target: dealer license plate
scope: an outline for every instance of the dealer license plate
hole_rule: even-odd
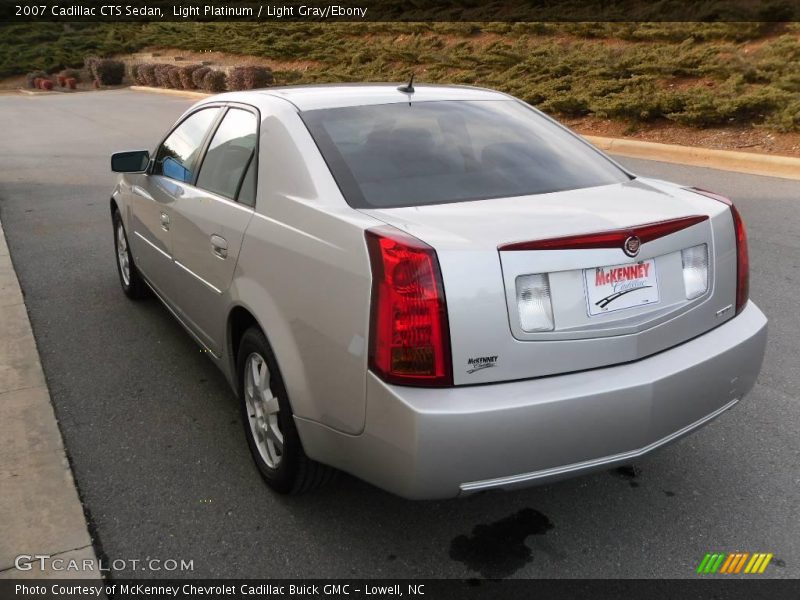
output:
[[[659,302],[659,291],[654,258],[631,264],[598,267],[584,270],[584,276],[589,316],[593,316],[621,310],[629,309]]]

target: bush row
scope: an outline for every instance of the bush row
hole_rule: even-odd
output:
[[[122,83],[125,71],[124,62],[108,59],[101,59],[94,57],[87,57],[85,60],[85,69],[88,73],[90,79],[104,85],[118,85]],[[81,81],[81,70],[73,68],[66,68],[57,73],[55,77],[59,84],[67,80],[71,79],[77,82]],[[34,83],[36,79],[52,79],[51,75],[42,69],[29,72],[26,76],[26,82],[29,87],[36,87]]]
[[[193,90],[198,89],[213,93],[219,93],[227,89],[233,91],[253,89],[269,86],[274,80],[273,75],[269,68],[254,66],[245,66],[233,68],[228,76],[222,71],[196,64],[179,66],[161,63],[143,63],[132,67],[133,80],[139,85],[177,89]]]
[[[72,80],[73,83],[68,86],[74,90],[74,85],[81,80],[81,71],[77,69],[64,69],[54,76],[60,87],[66,87],[68,81]],[[37,85],[37,81],[53,81],[53,77],[45,71],[41,70],[38,70],[27,73],[26,77],[26,83],[28,88],[40,88],[42,85]]]

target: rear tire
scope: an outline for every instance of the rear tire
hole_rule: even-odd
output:
[[[262,331],[253,327],[245,332],[241,340],[237,356],[237,377],[241,411],[247,442],[256,465],[265,481],[275,491],[282,494],[297,494],[312,490],[330,481],[336,472],[332,468],[314,461],[306,456],[294,423],[293,415],[286,390],[274,355]]]
[[[119,211],[115,209],[112,214],[116,262],[120,283],[124,293],[130,298],[136,300],[144,298],[148,295],[148,289],[133,260],[124,226]]]

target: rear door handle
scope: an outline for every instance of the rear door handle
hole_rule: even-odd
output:
[[[223,259],[227,258],[227,241],[223,238],[215,234],[211,236],[210,241],[211,239],[212,252],[217,256]]]
[[[160,212],[160,222],[161,226],[164,231],[168,231],[170,227],[170,219],[168,214],[164,212]]]

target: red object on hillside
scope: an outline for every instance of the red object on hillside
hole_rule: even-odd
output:
[[[71,78],[66,78],[65,82],[69,89],[74,90],[76,89],[76,84],[77,82],[75,78],[69,77]]]
[[[42,89],[47,90],[52,90],[54,86],[53,87],[53,82],[50,80],[44,80],[42,83]]]

